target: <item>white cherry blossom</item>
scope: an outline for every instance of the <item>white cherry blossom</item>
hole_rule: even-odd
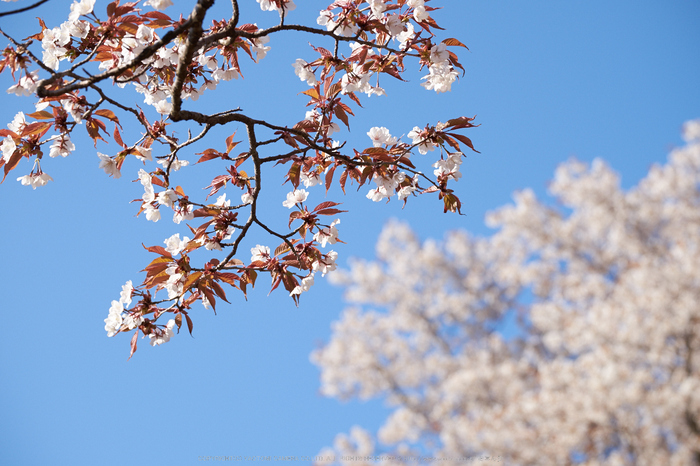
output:
[[[303,189],[296,189],[286,195],[286,200],[282,204],[286,207],[292,209],[297,203],[301,203],[305,202],[308,196],[308,192]]]

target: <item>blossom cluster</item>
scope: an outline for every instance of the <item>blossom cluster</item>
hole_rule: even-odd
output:
[[[400,457],[416,452],[444,459],[434,464],[462,464],[454,458],[477,455],[498,456],[507,464],[557,465],[562,464],[695,464],[700,450],[700,312],[697,306],[700,274],[700,119],[684,124],[685,145],[672,151],[666,164],[652,166],[647,176],[629,190],[621,189],[618,175],[600,158],[589,164],[573,159],[559,166],[549,188],[561,209],[538,199],[531,189],[515,193],[514,202],[487,215],[487,225],[499,229],[490,237],[475,237],[464,232],[452,232],[442,241],[420,241],[406,224],[389,223],[377,241],[377,260],[352,262],[350,270],[337,272],[333,279],[346,288],[346,299],[353,304],[334,325],[331,340],[310,357],[321,368],[321,393],[338,399],[384,397],[393,410],[375,436],[358,427],[337,437],[334,445],[318,454],[324,458],[338,459],[355,455],[395,454],[395,464],[403,464]],[[443,175],[454,172],[454,161],[446,159],[435,168]]]
[[[132,331],[131,354],[135,351],[139,335],[156,345],[166,342],[185,324],[192,333],[191,309],[196,302],[215,310],[218,300],[229,302],[230,289],[245,295],[261,274],[270,276],[270,290],[282,287],[296,304],[317,278],[336,271],[338,252],[329,248],[341,242],[339,202],[325,201],[313,206],[314,189],[329,191],[334,182],[344,191],[348,184],[373,184],[366,196],[375,202],[396,197],[405,204],[412,196],[435,193],[447,211],[460,212],[461,203],[451,187],[459,177],[463,145],[475,150],[463,131],[474,127],[473,118],[462,116],[411,130],[406,140],[392,136],[384,125],[368,129],[371,144],[352,149],[342,136],[364,98],[387,97],[379,78],[406,81],[402,76],[410,60],[429,70],[424,87],[440,93],[448,90],[462,67],[451,47],[466,47],[454,38],[438,40],[434,31],[440,30],[428,0],[337,0],[311,18],[310,25],[290,24],[297,12],[292,0],[257,0],[260,10],[277,14],[280,23],[266,28],[243,21],[239,0],[232,0],[232,17],[204,22],[214,2],[198,0],[189,15],[176,19],[163,12],[174,5],[171,0],[150,0],[140,3],[114,1],[96,10],[96,0],[74,0],[67,20],[54,27],[39,19],[41,30],[20,42],[10,37],[0,59],[0,72],[9,71],[14,80],[8,94],[35,98],[33,112],[19,112],[0,134],[0,167],[6,176],[32,162],[32,170],[16,180],[37,189],[54,179],[43,170],[51,163],[42,157],[61,160],[75,152],[80,132],[85,131],[95,146],[96,166],[114,180],[138,181],[137,214],[154,223],[172,215],[174,226],[190,230],[174,232],[159,245],[144,247],[155,256],[144,269],[145,279],[109,308],[105,329],[109,336]],[[209,114],[196,107],[199,97],[243,78],[243,69],[265,58],[279,34],[300,30],[319,40],[305,57],[294,58],[288,77],[304,82],[302,94],[308,98],[303,120],[274,123],[234,108]],[[258,201],[270,165],[284,166],[290,189],[281,204],[289,209],[288,229],[271,228]],[[184,183],[193,164],[214,170],[206,197]],[[195,144],[205,144],[213,127],[234,126],[222,145],[194,153]],[[254,231],[263,236],[248,258],[242,243]],[[129,105],[133,92],[125,94],[122,89],[136,90],[145,105]],[[434,152],[431,160],[413,160],[413,152]],[[235,140],[239,129],[247,138]]]

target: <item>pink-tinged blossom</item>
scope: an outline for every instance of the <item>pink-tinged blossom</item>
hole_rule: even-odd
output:
[[[166,100],[159,100],[153,104],[154,107],[157,112],[163,115],[167,115],[171,113],[172,107],[172,103]]]
[[[173,222],[177,224],[181,223],[183,220],[188,221],[194,219],[194,215],[193,210],[194,206],[192,204],[188,204],[183,207],[176,208],[173,218]]]
[[[386,198],[390,198],[394,193],[399,184],[403,182],[405,178],[405,174],[401,172],[397,172],[389,178],[375,174],[373,178],[378,187],[369,191],[366,197],[374,202],[378,202]]]
[[[69,22],[74,22],[78,20],[82,16],[90,14],[93,11],[96,0],[82,0],[80,1],[75,1],[71,4],[70,9],[71,11],[68,18]]]
[[[87,108],[75,100],[73,99],[66,99],[61,101],[62,104],[65,110],[69,113],[76,123],[81,123],[83,114],[87,111]]]
[[[328,272],[336,271],[336,260],[338,255],[336,251],[331,250],[326,254],[324,258],[318,260],[312,264],[312,268],[314,272],[320,271],[324,277]]]
[[[158,204],[164,205],[173,209],[175,201],[177,201],[178,197],[174,190],[170,188],[166,190],[159,193],[157,197]]]
[[[166,245],[165,250],[169,252],[173,256],[180,254],[187,246],[190,240],[186,235],[182,240],[180,237],[179,232],[166,239],[164,242]]]
[[[133,284],[131,280],[129,280],[122,286],[122,290],[120,296],[119,303],[123,304],[126,308],[132,303]]]
[[[251,248],[251,262],[261,261],[265,262],[270,259],[270,248],[266,246],[261,245],[257,245],[253,248]]]
[[[432,151],[435,149],[435,145],[431,142],[425,138],[425,134],[422,129],[416,126],[413,130],[409,132],[407,136],[412,139],[412,143],[417,146],[419,153],[425,155],[428,151]]]
[[[122,305],[119,301],[113,300],[109,311],[108,317],[104,319],[105,327],[104,327],[108,334],[108,337],[112,337],[118,333],[122,325],[123,320],[122,313],[124,309]]]
[[[387,15],[385,22],[386,27],[392,37],[396,38],[400,34],[404,32],[404,24],[401,20],[400,16],[397,13],[392,15]]]
[[[340,219],[334,220],[329,227],[320,229],[317,233],[314,234],[313,239],[319,243],[320,243],[321,247],[325,247],[328,244],[335,244],[338,240],[338,231],[336,225],[340,223]]]
[[[303,292],[309,291],[309,290],[314,283],[314,275],[313,273],[308,276],[302,279],[301,284],[296,286],[290,293],[290,296],[299,295]]]
[[[5,163],[9,163],[10,158],[14,153],[17,147],[16,144],[11,136],[6,136],[2,143],[0,147],[2,151],[2,156]]]
[[[335,122],[331,122],[328,126],[324,127],[326,128],[326,136],[330,137],[333,134],[340,131],[340,129],[339,125]]]
[[[424,4],[424,0],[408,0],[407,5],[414,9],[413,16],[416,22],[421,22],[429,18],[429,15],[426,10]]]
[[[160,220],[161,216],[159,209],[151,204],[147,204],[145,207],[145,215],[147,220],[150,221],[156,222]]]
[[[60,137],[53,142],[50,148],[49,156],[53,158],[58,156],[67,157],[71,152],[75,150],[75,146],[72,142],[67,134]]]
[[[8,88],[7,93],[16,95],[21,96],[28,96],[33,94],[38,86],[37,82],[38,78],[38,70],[34,70],[28,75],[21,77],[17,83]],[[44,105],[48,105],[47,101]]]
[[[39,173],[34,173],[17,178],[17,181],[20,181],[22,185],[30,185],[34,189],[46,185],[49,181],[53,181],[53,178],[45,173],[41,172]]]
[[[378,19],[382,19],[384,16],[384,12],[386,9],[386,5],[384,0],[369,0],[368,2],[373,15]]]
[[[138,327],[143,323],[143,319],[142,315],[138,314],[127,313],[123,318],[123,323],[127,330],[132,330]]]
[[[184,291],[184,287],[185,275],[179,271],[178,264],[176,263],[172,263],[168,265],[165,271],[169,277],[164,287],[168,294],[168,299],[173,299],[181,296]]]
[[[138,175],[140,182],[144,187],[151,186],[152,186],[151,175],[151,174],[147,172],[143,169],[139,169]]]
[[[196,61],[203,66],[207,67],[211,71],[218,69],[218,64],[215,56],[201,54],[197,57]]]
[[[299,77],[301,81],[305,81],[310,86],[314,86],[317,82],[315,75],[308,65],[306,61],[300,58],[292,64],[295,70],[295,74]]]
[[[457,181],[462,175],[459,170],[462,162],[462,152],[456,152],[451,154],[450,154],[448,158],[443,160],[439,160],[432,166],[435,167],[434,174],[436,177],[447,176]]]
[[[286,195],[286,201],[283,202],[283,206],[292,209],[297,203],[301,203],[305,202],[308,196],[308,192],[303,189],[296,189]]]
[[[134,154],[139,160],[144,161],[151,161],[153,160],[152,155],[152,148],[148,148],[141,146],[136,146],[137,154]]]
[[[689,143],[695,141],[700,141],[700,119],[696,120],[692,120],[687,122],[683,125],[683,129],[682,136],[685,141]]]
[[[258,38],[252,39],[253,45],[250,51],[256,53],[256,61],[259,61],[265,57],[267,53],[272,47],[264,45],[270,41],[269,36],[264,36]]]
[[[278,7],[273,0],[256,0],[260,5],[262,11],[277,11]],[[282,0],[286,3],[283,3],[283,8],[288,11],[293,11],[296,7],[293,0]]]
[[[230,200],[226,200],[226,193],[223,194],[219,196],[218,196],[216,201],[214,205],[218,207],[225,208],[230,207]]]
[[[89,34],[90,30],[90,23],[86,21],[82,20],[75,20],[77,21],[72,21],[67,24],[68,31],[71,36],[76,37],[83,39]]]
[[[243,195],[242,193],[241,200],[242,204],[246,205],[251,204],[254,202],[254,197],[249,193],[244,193]]]
[[[417,188],[418,179],[419,175],[415,175],[411,180],[411,184],[406,186],[401,187],[397,194],[398,200],[403,200],[413,193]]]
[[[162,159],[158,160],[158,164],[162,166],[165,170],[169,165],[171,171],[178,171],[183,167],[189,165],[189,161],[176,158],[171,163],[169,159]]]
[[[355,35],[359,30],[357,25],[347,19],[343,19],[340,27],[332,18],[334,17],[333,13],[327,10],[322,10],[317,20],[317,24],[326,27],[327,31],[332,31],[341,36],[350,37]],[[336,5],[341,2],[335,2]]]
[[[138,28],[135,37],[141,44],[141,45],[145,45],[149,44],[155,40],[156,38],[153,28],[141,24]]]
[[[13,119],[13,121],[7,125],[10,130],[19,135],[23,129],[26,125],[26,121],[25,116],[23,112],[18,112]]]
[[[432,63],[444,63],[448,62],[449,58],[449,52],[445,43],[440,43],[433,46],[430,51],[430,59]]]
[[[353,64],[353,71],[347,73],[342,77],[341,82],[342,94],[345,94],[357,92],[361,92],[369,94],[371,92],[372,86],[368,83],[371,76],[369,73],[365,73],[362,66],[357,64]]]
[[[374,147],[380,147],[383,145],[391,145],[396,143],[397,139],[391,136],[388,129],[384,127],[373,127],[367,134],[373,142]]]
[[[143,203],[149,204],[153,202],[156,198],[153,186],[149,184],[149,185],[145,186],[145,190],[143,195],[142,198]]]
[[[238,72],[233,68],[227,69],[229,70],[218,69],[213,72],[211,76],[213,80],[217,82],[222,81],[229,81],[233,79],[238,79]]]
[[[321,173],[315,170],[313,171],[306,171],[302,170],[300,173],[300,181],[306,188],[317,185],[322,183]]]
[[[400,43],[400,49],[405,50],[408,44],[415,36],[415,31],[413,26],[410,22],[406,26],[406,30],[400,33],[395,37]]]
[[[451,91],[451,85],[458,78],[458,73],[454,70],[450,64],[445,62],[433,64],[429,68],[429,74],[421,79],[427,82],[420,84],[428,90],[434,90],[438,93],[448,92]]]
[[[118,168],[116,161],[109,156],[98,152],[97,154],[100,159],[99,168],[104,170],[106,174],[112,176],[116,179],[121,178],[121,173]]]
[[[173,2],[170,0],[148,0],[143,4],[146,6],[150,6],[157,10],[161,11],[173,5]]]
[[[175,320],[171,318],[166,324],[165,328],[161,329],[157,328],[153,330],[153,333],[149,334],[150,342],[152,346],[160,345],[169,341],[174,336],[174,332]]]

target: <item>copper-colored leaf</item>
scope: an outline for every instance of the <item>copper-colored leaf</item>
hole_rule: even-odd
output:
[[[134,333],[130,343],[130,354],[128,359],[129,361],[135,352],[136,352],[137,348],[138,332],[139,334],[138,328]]]

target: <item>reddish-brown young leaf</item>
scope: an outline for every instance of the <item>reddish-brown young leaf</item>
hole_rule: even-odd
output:
[[[237,282],[241,282],[241,277],[236,274],[232,273],[217,273],[216,275],[218,279],[236,288],[238,288],[238,286]]]
[[[153,276],[157,275],[165,270],[173,260],[169,258],[165,257],[158,257],[151,262],[146,268],[141,271],[147,271],[147,276]]]
[[[96,111],[95,110],[94,114],[107,118],[112,121],[119,125],[119,121],[114,112],[108,109],[100,109]]]
[[[39,111],[32,113],[25,115],[29,117],[39,120],[53,119],[54,115],[44,110],[40,111]]]
[[[245,265],[244,262],[239,259],[233,258],[224,263],[226,264],[221,266],[223,267],[242,267]]]
[[[312,98],[314,101],[319,99],[320,97],[318,86],[315,87],[307,90],[300,93],[308,96]]]
[[[313,212],[316,212],[323,209],[328,209],[326,208],[337,206],[341,204],[330,201],[325,201],[316,206],[313,210]]]
[[[342,86],[340,82],[337,82],[328,87],[325,94],[327,99],[333,99],[336,95],[342,91]]]
[[[295,189],[298,188],[300,182],[301,162],[294,162],[290,168],[287,175],[287,179],[291,182]]]
[[[21,132],[21,136],[23,137],[37,135],[42,136],[52,127],[51,123],[45,122],[35,122],[24,126]]]
[[[347,179],[349,168],[346,168],[341,175],[339,181],[339,183],[344,194],[346,194],[345,190],[345,186]]]
[[[386,148],[378,147],[371,147],[364,150],[363,150],[362,154],[373,156],[387,155],[389,153]]]
[[[134,353],[136,352],[137,348],[137,343],[139,330],[137,329],[136,329],[130,343],[130,353],[129,357],[126,361],[130,360]]]
[[[471,123],[476,117],[469,118],[471,117],[462,116],[457,118],[448,120],[446,124],[449,128],[450,126],[454,129],[466,128],[479,126],[480,125],[475,125]]]
[[[190,335],[192,335],[193,327],[193,323],[191,319],[187,313],[184,313]]]
[[[159,19],[165,20],[172,21],[170,17],[167,15],[161,12],[157,11],[150,11],[142,14],[143,17]]]
[[[327,172],[325,177],[326,193],[327,194],[332,182],[334,173],[337,167],[337,165],[333,165]]]
[[[211,286],[214,292],[222,299],[226,302],[229,303],[229,302],[226,298],[225,292],[223,288],[215,281],[211,281]]]
[[[458,143],[451,137],[446,133],[442,133],[442,138],[456,150],[459,151],[460,147]]]
[[[290,213],[288,226],[291,227],[291,224],[294,220],[302,218],[306,213],[302,211],[297,210]]]
[[[234,135],[235,137],[236,132],[233,133],[233,134],[229,136],[226,140],[226,147],[227,145],[226,152],[227,154],[231,152],[231,150],[237,146],[242,141],[233,141]]]
[[[200,284],[198,288],[206,297],[215,313],[216,314],[215,306],[216,304],[216,300],[213,293],[212,294],[212,290],[205,286]]]
[[[218,158],[227,159],[225,160],[230,160],[227,154],[221,153],[215,150],[210,148],[200,153],[195,154],[198,155],[203,155],[195,164]]]
[[[444,40],[441,42],[448,46],[460,46],[468,49],[468,47],[455,38],[448,38]]]
[[[187,276],[183,285],[183,291],[186,291],[191,288],[194,283],[197,282],[202,275],[202,274],[203,273],[198,271]]]
[[[16,167],[19,161],[22,157],[22,153],[20,150],[16,150],[11,156],[8,162],[3,166],[4,171],[4,175],[2,181],[3,182],[10,171]]]
[[[334,112],[337,117],[346,125],[348,129],[350,129],[349,124],[348,117],[344,110],[338,105],[337,104],[334,108]]]
[[[469,147],[475,152],[480,153],[480,152],[476,150],[473,146],[472,141],[467,137],[463,135],[458,134],[450,133],[453,137],[457,138],[457,139],[465,144]]]
[[[172,255],[161,246],[156,246],[146,247],[146,246],[142,244],[143,247],[150,252],[156,253],[168,258],[172,259]]]
[[[274,252],[274,256],[278,256],[286,252],[292,250],[286,242],[281,244],[276,248]]]
[[[249,269],[243,272],[242,279],[245,279],[245,282],[251,284],[252,288],[253,286],[254,288],[257,277],[257,271]]]
[[[323,209],[316,212],[315,213],[319,215],[335,215],[339,213],[343,213],[348,211],[345,210],[335,209],[330,208],[332,209]]]

